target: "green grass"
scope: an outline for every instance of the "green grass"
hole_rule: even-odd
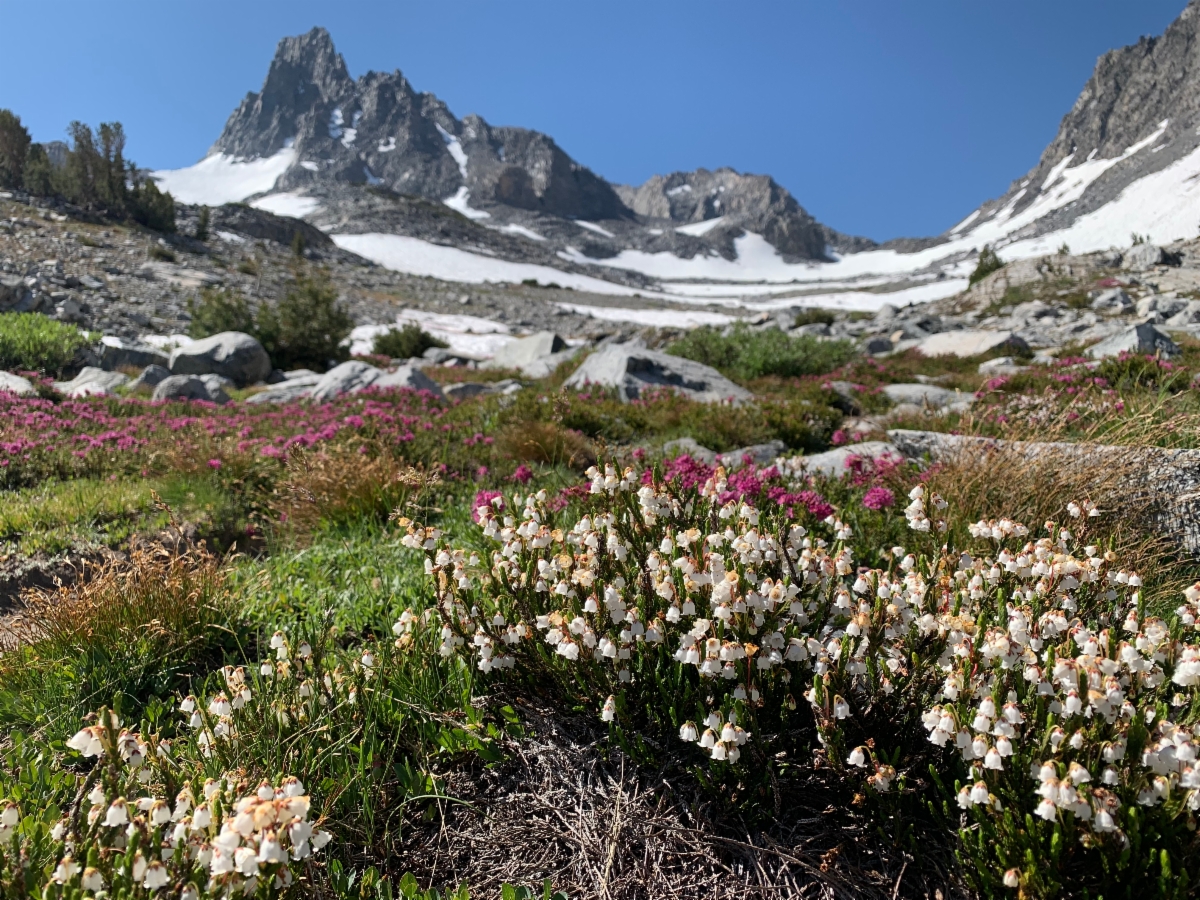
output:
[[[49,376],[59,375],[69,366],[79,350],[91,341],[91,336],[72,325],[59,322],[37,313],[0,313],[0,370],[37,372]]]
[[[846,341],[822,341],[808,335],[792,336],[776,328],[755,330],[739,322],[725,334],[723,329],[707,326],[695,329],[668,347],[666,352],[714,367],[735,380],[750,380],[766,376],[795,377],[827,373],[848,361],[854,354],[853,344]]]

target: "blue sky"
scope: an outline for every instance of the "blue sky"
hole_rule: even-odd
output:
[[[459,116],[475,111],[494,124],[525,126],[548,132],[576,159],[612,181],[637,183],[656,173],[723,165],[776,177],[818,219],[838,229],[879,239],[939,233],[1033,166],[1104,51],[1162,31],[1183,9],[1184,0],[856,0],[744,0],[740,3],[699,0],[547,0],[406,2],[402,0],[231,0],[126,2],[0,0],[0,32],[9,36],[0,59],[0,106],[14,109],[39,141],[61,138],[68,120],[123,121],[130,136],[129,155],[145,167],[184,166],[202,157],[245,92],[259,88],[279,37],[327,26],[355,78],[366,71],[401,69],[418,89],[434,92]]]

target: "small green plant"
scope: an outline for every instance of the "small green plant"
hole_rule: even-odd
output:
[[[835,316],[832,311],[818,308],[803,308],[796,316],[793,325],[795,327],[813,324],[819,324],[832,325],[835,320]]]
[[[1070,256],[1070,249],[1068,244],[1064,242],[1058,249],[1057,253],[1061,256]]]
[[[1149,242],[1149,236],[1133,232],[1131,235],[1131,242],[1132,246],[1138,246]]]
[[[188,311],[192,318],[188,330],[189,335],[194,338],[201,338],[227,331],[235,331],[254,334],[256,330],[253,313],[245,297],[230,290],[207,288],[202,291],[198,301],[193,298],[188,301]]]
[[[822,341],[807,335],[791,336],[775,328],[756,331],[739,322],[726,332],[711,326],[699,327],[668,347],[667,352],[711,366],[734,378],[751,379],[767,376],[795,377],[829,372],[848,361],[855,354],[852,345],[843,341]]]
[[[419,357],[429,348],[446,348],[450,346],[444,341],[434,337],[414,323],[408,323],[397,329],[393,328],[376,336],[372,348],[373,354],[399,359]]]
[[[292,287],[278,305],[261,307],[257,319],[257,336],[277,367],[285,370],[300,367],[322,370],[347,358],[349,350],[343,345],[353,327],[353,318],[338,301],[337,293],[326,272],[307,274],[298,270]]]
[[[306,245],[305,239],[303,233],[298,230],[294,232],[291,244],[293,254],[298,258],[303,258],[305,253]]]
[[[152,244],[149,250],[149,254],[150,258],[155,260],[173,263],[177,261],[177,257],[175,253],[168,248],[158,244]]]
[[[972,286],[1003,267],[1005,264],[996,252],[990,245],[986,245],[980,252],[976,268],[969,277],[969,285]]]
[[[251,259],[243,259],[237,265],[237,270],[243,274],[257,277],[260,272],[259,266],[255,260]]]
[[[0,317],[0,371],[32,371],[52,375],[60,374],[72,361],[79,350],[89,342],[89,336],[73,325],[62,323],[37,313],[2,313]]]

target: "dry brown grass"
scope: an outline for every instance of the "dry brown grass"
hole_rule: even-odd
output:
[[[1133,422],[1124,433],[1130,444],[1060,442],[1052,429],[1033,439],[998,441],[970,436],[935,454],[936,467],[930,485],[972,521],[1007,517],[1037,529],[1050,520],[1092,543],[1116,552],[1121,567],[1137,571],[1146,582],[1145,594],[1152,603],[1160,597],[1174,603],[1183,588],[1196,579],[1196,569],[1183,542],[1184,535],[1198,526],[1196,505],[1174,488],[1180,470],[1174,458],[1182,451],[1163,450],[1153,446],[1138,446],[1133,440],[1146,423]],[[1072,519],[1066,511],[1068,502],[1090,500],[1103,514],[1095,519]]]
[[[330,445],[317,450],[297,450],[288,457],[286,475],[277,485],[271,505],[282,526],[295,537],[309,536],[321,523],[343,523],[364,519],[384,521],[393,509],[403,505],[409,497],[436,482],[385,449],[365,447],[366,453],[344,446]]]
[[[202,547],[190,546],[180,542],[171,547],[162,543],[137,547],[126,557],[114,556],[99,564],[85,564],[78,581],[51,589],[26,592],[23,609],[11,622],[11,632],[20,644],[36,648],[39,656],[65,658],[97,650],[133,650],[147,658],[176,661],[188,657],[193,649],[211,640],[213,630],[226,630],[235,617],[235,607],[226,586],[219,560]],[[0,656],[0,677],[11,660]]]
[[[501,453],[515,460],[553,465],[565,465],[581,471],[594,464],[597,458],[596,448],[584,435],[554,422],[523,421],[507,427],[500,432],[497,441],[497,446]]]

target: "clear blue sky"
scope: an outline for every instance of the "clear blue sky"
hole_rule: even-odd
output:
[[[236,0],[129,2],[0,0],[0,105],[17,111],[39,141],[61,138],[68,120],[123,121],[130,136],[129,156],[153,169],[187,165],[202,157],[245,92],[259,89],[278,39],[320,24],[329,29],[352,74],[401,68],[418,90],[435,92],[459,116],[475,111],[494,124],[526,126],[550,133],[567,152],[611,181],[637,183],[658,172],[724,165],[776,177],[816,218],[841,230],[880,239],[939,233],[1032,166],[1105,50],[1160,32],[1182,11],[1185,0],[743,0],[739,3],[704,0],[436,0]]]

